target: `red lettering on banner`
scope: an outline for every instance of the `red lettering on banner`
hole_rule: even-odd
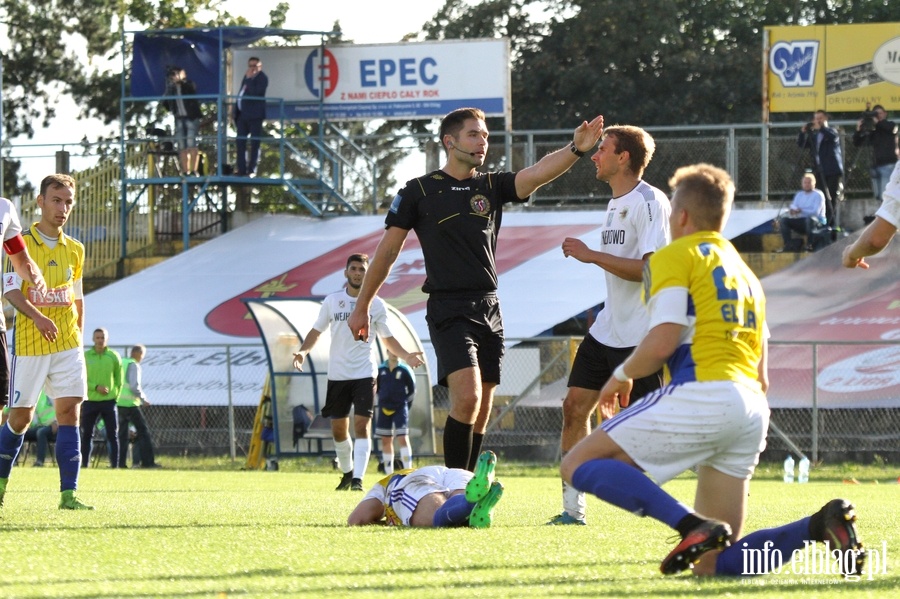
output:
[[[210,329],[226,335],[245,337],[257,337],[259,332],[242,300],[272,297],[304,298],[316,295],[313,290],[318,282],[345,269],[347,257],[353,253],[366,253],[372,256],[384,232],[379,230],[364,237],[350,241],[324,254],[314,257],[291,270],[259,283],[252,288],[222,303],[207,314],[205,322]],[[501,230],[496,259],[497,272],[499,276],[539,255],[558,247],[565,237],[578,236],[598,228],[598,225],[505,227]],[[413,232],[408,238],[389,276],[378,295],[405,314],[414,313],[424,308],[427,297],[420,289],[425,280],[425,269],[417,236]]]

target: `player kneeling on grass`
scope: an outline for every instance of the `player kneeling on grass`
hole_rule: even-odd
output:
[[[768,384],[766,359],[768,330],[765,324],[765,300],[760,282],[721,233],[733,203],[734,185],[726,171],[702,164],[678,169],[671,181],[671,244],[654,253],[643,276],[650,319],[649,332],[601,390],[600,408],[610,418],[573,448],[562,461],[561,476],[574,487],[638,515],[652,517],[678,531],[683,539],[660,564],[664,575],[695,567],[695,574],[748,575],[769,572],[770,563],[757,564],[753,572],[746,572],[746,552],[777,551],[788,556],[812,541],[827,541],[831,549],[840,551],[845,575],[860,574],[864,555],[854,524],[856,517],[852,504],[835,498],[812,516],[773,529],[761,530],[742,537],[749,482],[765,444],[770,412],[765,395]],[[694,466],[698,469],[694,511],[676,500],[643,473],[650,473],[660,485]],[[668,385],[641,398],[630,409],[613,416],[616,404],[628,405],[634,379],[657,371],[665,364],[672,380]]]
[[[494,479],[496,456],[492,451],[485,451],[479,456],[474,474],[467,470],[437,466],[427,466],[412,470],[399,470],[379,481],[367,494],[348,517],[348,526],[382,523],[391,526],[448,527],[458,527],[489,528],[492,522],[492,510],[503,494],[503,485]]]

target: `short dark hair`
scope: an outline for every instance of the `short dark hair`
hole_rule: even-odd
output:
[[[69,175],[56,173],[56,174],[48,175],[41,181],[39,195],[44,196],[48,188],[56,188],[63,187],[70,188],[74,191],[76,187],[75,179]]]
[[[262,62],[259,58],[255,56],[252,56],[248,58],[248,63],[252,61],[257,61],[255,62],[261,63]]]
[[[616,155],[624,151],[629,152],[630,161],[629,168],[637,177],[642,177],[644,171],[649,164],[655,151],[655,142],[651,135],[640,127],[628,125],[615,125],[604,129],[604,136],[614,136],[616,144]]]
[[[362,253],[354,253],[349,256],[347,260],[345,268],[348,268],[352,262],[359,262],[364,264],[368,264],[369,260],[369,255]]]
[[[447,114],[442,120],[440,125],[439,136],[441,143],[446,135],[456,136],[462,128],[466,120],[470,119],[485,120],[485,113],[480,109],[472,107],[463,107],[455,110]]]

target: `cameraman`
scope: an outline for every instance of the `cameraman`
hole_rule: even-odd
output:
[[[840,138],[837,130],[828,126],[827,120],[828,116],[824,110],[817,110],[813,116],[813,120],[802,127],[797,142],[799,148],[808,148],[812,155],[817,188],[824,192],[826,200],[826,211],[827,225],[833,228],[836,224],[836,210],[841,197],[843,170],[843,162]]]
[[[887,119],[887,113],[883,106],[875,105],[872,109],[868,103],[866,109],[858,123],[853,136],[853,144],[857,147],[867,144],[872,146],[872,166],[870,173],[875,200],[882,201],[883,193],[895,164],[898,160],[898,129],[897,124]]]
[[[199,164],[199,150],[197,140],[199,125],[202,114],[199,101],[195,98],[186,98],[182,96],[192,96],[197,94],[196,86],[193,81],[187,79],[185,69],[175,66],[168,66],[165,96],[173,96],[172,100],[166,101],[166,106],[173,114],[175,118],[175,136],[176,145],[179,151],[181,174],[188,176],[197,176]]]

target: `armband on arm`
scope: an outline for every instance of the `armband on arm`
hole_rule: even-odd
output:
[[[23,237],[19,234],[7,240],[3,243],[3,247],[7,254],[8,255],[14,255],[24,250],[26,246]]]

